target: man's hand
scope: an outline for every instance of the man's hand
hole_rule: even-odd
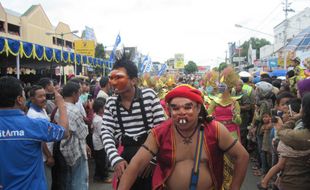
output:
[[[274,124],[275,129],[278,130],[282,128],[283,124],[283,122],[281,118],[277,116],[276,119],[277,117],[277,122],[275,123]]]
[[[65,104],[63,97],[56,91],[58,90],[54,90],[55,98],[55,103],[57,107],[64,106]]]
[[[88,158],[91,158],[91,150],[89,146],[87,144],[86,146],[86,150]]]
[[[117,178],[120,178],[124,172],[128,165],[127,161],[123,160],[124,161],[121,161],[115,165],[114,169],[114,173]]]
[[[53,167],[55,165],[55,161],[53,157],[54,156],[51,156],[47,158],[46,161],[46,165],[50,167]]]

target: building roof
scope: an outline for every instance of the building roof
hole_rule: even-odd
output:
[[[30,14],[38,5],[33,5],[21,16],[26,16]]]
[[[4,7],[5,12],[10,15],[18,17],[22,16],[21,15],[21,14],[15,11],[5,8]]]

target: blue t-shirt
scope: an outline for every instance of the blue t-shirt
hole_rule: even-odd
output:
[[[16,109],[17,110],[0,110],[0,189],[7,190],[15,189],[22,190],[44,190],[47,188],[42,157],[41,143],[44,142],[58,141],[62,139],[64,135],[65,129],[61,126],[49,122],[43,119],[32,119],[28,117],[21,111]]]

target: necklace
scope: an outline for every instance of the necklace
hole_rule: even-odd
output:
[[[177,125],[175,126],[177,133],[178,131],[178,134],[183,138],[182,142],[183,140],[183,143],[188,145],[188,144],[192,143],[192,138],[196,131],[198,127],[196,127],[192,133],[193,134],[191,134],[188,136],[187,137],[183,135]]]

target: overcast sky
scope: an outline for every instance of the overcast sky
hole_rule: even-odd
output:
[[[122,39],[122,43],[126,46],[136,46],[141,53],[150,55],[152,60],[163,62],[170,58],[173,58],[175,53],[183,53],[186,61],[192,60],[199,65],[208,65],[215,66],[225,60],[225,53],[228,49],[228,42],[242,43],[251,37],[266,38],[273,43],[273,39],[265,35],[241,28],[236,28],[234,24],[238,24],[267,33],[273,34],[273,27],[282,22],[284,18],[283,5],[281,4],[285,0],[216,0],[212,1],[206,0],[87,0],[22,0],[1,0],[1,4],[6,8],[23,13],[33,4],[41,4],[54,27],[61,21],[68,24],[72,30],[77,30],[82,31],[86,25],[94,29],[98,42],[108,46],[113,45],[117,34],[120,33]],[[310,6],[310,0],[290,0],[291,6],[296,12],[288,15],[292,16]]]

